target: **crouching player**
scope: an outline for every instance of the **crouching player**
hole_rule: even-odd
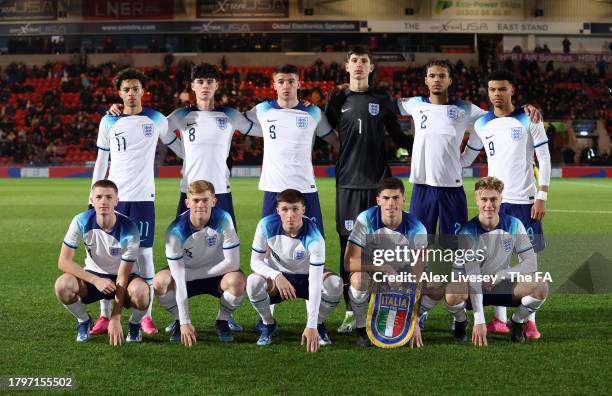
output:
[[[467,321],[466,308],[474,310],[474,325],[472,335],[473,345],[480,346],[487,346],[487,331],[483,307],[487,305],[517,307],[509,322],[511,330],[511,341],[524,342],[524,325],[529,315],[540,309],[548,294],[548,285],[533,275],[537,269],[537,262],[533,247],[523,224],[519,219],[499,212],[504,185],[502,181],[494,177],[484,177],[475,184],[476,198],[479,214],[463,226],[459,234],[460,248],[474,250],[473,260],[467,261],[462,265],[454,264],[453,269],[455,280],[463,273],[469,277],[467,281],[451,283],[447,286],[446,299],[448,309],[455,319],[453,335],[456,340],[465,342]],[[513,253],[518,254],[518,264],[512,267],[508,267]]]
[[[323,322],[338,303],[342,292],[342,282],[339,276],[332,272],[325,270],[325,242],[316,224],[305,215],[304,195],[295,189],[287,189],[277,194],[277,214],[269,215],[260,220],[257,227],[252,248],[251,267],[254,272],[247,279],[247,292],[252,305],[259,314],[264,324],[257,345],[269,345],[277,326],[271,312],[270,305],[294,299],[298,297],[307,300],[307,324],[302,336],[302,345],[306,342],[306,351],[315,353],[320,346],[332,343]]]
[[[198,180],[189,184],[186,201],[187,210],[177,217],[168,227],[166,235],[166,254],[169,266],[155,274],[153,283],[156,295],[160,304],[174,316],[175,320],[171,330],[170,341],[180,342],[189,348],[196,343],[197,334],[189,315],[188,299],[195,295],[208,294],[219,298],[220,307],[216,319],[216,331],[220,341],[229,342],[234,340],[228,321],[229,317],[240,304],[244,296],[245,277],[239,268],[239,241],[230,214],[222,209],[215,207],[216,202],[214,186],[209,181]]]
[[[134,274],[134,263],[138,256],[140,236],[137,226],[127,217],[114,211],[118,204],[118,188],[111,180],[99,180],[93,184],[90,198],[93,208],[78,214],[72,220],[62,246],[57,266],[65,273],[55,281],[55,292],[58,299],[78,320],[76,341],[81,342],[89,341],[92,321],[84,305],[104,299],[115,299],[116,303],[112,311],[108,329],[110,345],[115,346],[121,345],[123,341],[123,332],[120,320],[123,306],[132,309],[126,342],[140,342],[142,338],[140,323],[145,314],[149,304],[149,288],[145,281]],[[74,262],[75,253],[81,239],[86,247],[85,268]]]
[[[423,249],[427,247],[427,232],[423,224],[416,217],[402,210],[405,203],[405,188],[402,181],[397,178],[390,177],[382,180],[379,184],[377,190],[376,205],[360,213],[350,234],[344,260],[345,270],[350,273],[350,280],[349,295],[355,318],[357,345],[368,348],[371,344],[366,331],[366,313],[369,301],[372,278],[370,274],[377,272],[382,272],[387,275],[397,275],[397,271],[388,264],[380,266],[362,263],[362,255],[366,246],[368,235],[398,236],[397,245],[407,245],[412,249]],[[414,330],[410,345],[416,347],[423,346],[419,325]],[[417,273],[422,270],[422,263],[415,263]]]

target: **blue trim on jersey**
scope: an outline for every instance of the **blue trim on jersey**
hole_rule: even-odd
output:
[[[270,103],[273,101],[264,101],[266,102],[262,102],[257,105],[256,108],[263,113],[267,112],[268,111],[273,108],[272,104]]]
[[[225,250],[227,250],[235,248],[241,245],[239,244],[241,243],[237,243],[237,244],[231,246],[225,247],[222,248]]]
[[[298,105],[294,108],[297,109],[301,106],[303,107],[303,111],[307,112],[315,121],[316,123],[320,122],[322,117],[322,113],[321,109],[317,106],[311,105],[307,107],[306,108],[301,100]]]
[[[252,247],[252,250],[258,253],[263,254],[267,252],[264,250],[260,250],[254,247]]]
[[[121,260],[126,262],[133,263],[137,261],[136,259],[132,260],[133,259],[127,259],[122,257]]]
[[[324,261],[323,263],[310,263],[311,266],[323,266],[325,265]]]
[[[299,239],[307,250],[310,244],[320,239],[324,243],[322,235],[314,222],[307,217],[303,216],[302,218],[303,224],[297,235],[292,239]],[[283,235],[287,236],[282,227],[282,222],[280,216],[277,214],[271,214],[261,219],[257,227],[262,227],[263,235],[266,240],[277,235]]]
[[[291,108],[284,108],[279,105],[277,100],[273,100],[268,102],[271,107],[271,108],[278,109],[289,109],[300,110],[309,113],[318,122],[320,119],[320,114],[319,115],[319,119],[316,118],[315,114],[317,114],[317,109],[319,113],[322,111],[316,106],[310,106],[306,107],[303,102],[304,101],[298,101],[298,103],[295,107]]]
[[[536,148],[548,143],[548,140],[544,141],[540,143],[534,145],[534,148]]]
[[[246,112],[241,114],[251,123],[251,124],[248,130],[243,134],[248,135],[249,135],[254,125],[254,122],[248,117]]]
[[[412,240],[415,235],[420,234],[427,235],[427,232],[423,224],[414,216],[402,210],[402,220],[399,226],[394,231],[404,235],[409,241]],[[361,213],[358,217],[365,216],[368,234],[372,234],[379,229],[386,227],[382,220],[381,211],[380,206],[376,205]]]
[[[65,241],[63,241],[64,244],[69,247],[73,249],[77,249],[79,247],[77,246],[72,245]]]
[[[350,242],[357,246],[358,246],[363,249],[364,248],[365,248],[364,246],[355,241],[351,239],[348,239],[348,242]]]
[[[519,219],[499,212],[499,217],[500,219],[495,229],[496,230],[502,230],[507,232],[512,235],[517,235],[520,228],[521,223]],[[477,237],[490,232],[494,230],[485,230],[479,220],[478,216],[476,216],[466,223],[460,230],[459,234],[464,235],[471,235]]]
[[[169,260],[174,260],[174,261],[182,259],[185,256],[182,256],[178,257],[166,257],[168,261]]]
[[[170,145],[175,142],[178,138],[175,134],[174,137],[174,139],[168,143],[164,143],[167,145]]]
[[[478,149],[473,147],[472,147],[468,144],[466,142],[466,146],[470,149],[475,151],[479,151],[478,152],[484,148],[482,147]]]
[[[485,114],[476,120],[475,124],[474,125],[475,130],[478,130],[482,128],[490,121],[496,118],[497,118],[494,113],[494,112],[490,111]]]
[[[524,249],[520,251],[517,251],[517,254],[520,254],[530,250],[533,250],[533,246],[529,246],[529,247]]]
[[[189,218],[190,214],[190,210],[187,210],[181,214],[167,227],[167,234],[172,233],[183,242],[195,233],[202,231],[193,228]],[[222,233],[228,222],[233,222],[230,215],[224,210],[214,206],[211,210],[211,215],[209,221],[203,228],[208,227],[215,230],[218,234]]]
[[[447,103],[443,104],[444,105],[454,105],[461,106],[458,104],[462,101],[457,101],[451,98],[452,99],[448,99]],[[431,104],[430,98],[427,96],[422,96],[413,98],[420,98],[422,102]]]
[[[105,148],[98,146],[96,146],[98,150],[106,151],[109,152],[110,150],[110,148]]]
[[[146,108],[144,106],[143,109],[139,114],[136,114],[142,116],[147,116],[148,117],[156,123],[162,121],[162,119],[165,119],[165,116],[159,112],[150,108]]]
[[[330,131],[322,136],[320,138],[322,139],[330,135],[333,131],[333,129],[330,129]]]

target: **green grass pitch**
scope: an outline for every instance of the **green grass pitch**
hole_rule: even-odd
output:
[[[256,335],[248,332],[237,334],[234,344],[220,344],[212,328],[219,303],[210,296],[199,296],[190,300],[191,315],[199,335],[198,345],[192,349],[168,342],[166,334],[146,336],[141,344],[110,348],[106,336],[95,336],[86,344],[75,343],[75,320],[56,300],[53,293],[53,282],[60,273],[56,264],[61,242],[72,216],[85,208],[90,180],[84,179],[1,179],[0,184],[0,255],[2,300],[0,304],[0,376],[74,376],[79,393],[104,394],[319,394],[323,395],[437,393],[575,393],[604,394],[609,392],[612,361],[612,294],[552,294],[538,315],[538,326],[543,335],[541,340],[515,346],[504,336],[490,335],[488,348],[478,350],[469,343],[457,346],[450,338],[450,317],[440,304],[431,312],[424,335],[425,347],[418,350],[404,348],[389,350],[355,348],[353,335],[338,335],[335,330],[343,318],[344,306],[340,305],[326,322],[334,343],[315,354],[307,354],[298,342],[305,323],[305,304],[301,301],[277,305],[276,315],[280,329],[271,346],[264,348],[255,345]],[[612,216],[612,180],[592,179],[553,179],[544,226],[549,245],[541,260],[541,269],[550,271],[554,279],[553,290],[580,266],[589,251],[610,249]],[[261,208],[262,196],[255,179],[233,179],[232,184],[241,244],[241,266],[248,274],[251,241]],[[155,262],[158,270],[165,266],[163,236],[165,228],[173,218],[178,197],[178,179],[158,179],[157,184]],[[334,219],[334,179],[322,179],[318,181],[327,235],[327,267],[338,272],[338,243]],[[256,322],[256,314],[246,299],[234,315],[239,323],[249,328]],[[156,323],[161,329],[170,322],[170,316],[156,303],[153,310]],[[474,179],[465,180],[471,217],[476,213],[472,189]],[[98,303],[88,307],[91,316],[98,317]],[[77,257],[82,260],[84,252],[81,246]],[[127,328],[127,313],[122,323]]]

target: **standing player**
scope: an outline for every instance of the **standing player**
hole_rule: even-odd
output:
[[[262,217],[276,213],[277,194],[287,189],[295,189],[303,194],[306,208],[306,216],[313,221],[324,237],[323,220],[316,186],[312,161],[312,150],[315,134],[337,149],[338,139],[328,122],[324,113],[316,106],[307,106],[298,99],[299,71],[297,67],[292,65],[284,65],[277,68],[273,75],[274,87],[277,93],[277,100],[262,102],[244,115],[260,125],[264,141],[264,154],[259,189],[264,191],[264,198]]]
[[[466,307],[474,310],[474,323],[472,335],[472,341],[475,346],[487,346],[487,331],[483,307],[487,305],[509,306],[518,307],[510,321],[512,331],[511,340],[517,342],[524,342],[524,324],[529,316],[539,310],[548,295],[548,285],[536,278],[537,260],[530,238],[522,222],[517,218],[500,212],[504,182],[494,177],[489,176],[479,180],[475,186],[477,203],[479,214],[463,226],[459,234],[459,243],[462,248],[478,252],[472,256],[476,259],[462,263],[454,263],[453,272],[467,275],[473,279],[487,276],[492,278],[487,280],[464,283],[448,284],[446,298],[447,307],[455,320],[453,335],[456,340],[465,342],[467,324]],[[510,261],[513,253],[517,253],[519,262],[516,266],[509,268]],[[524,275],[521,279],[512,273]]]
[[[471,134],[462,159],[462,166],[468,166],[484,147],[488,162],[488,175],[497,177],[504,183],[505,189],[500,212],[520,219],[532,241],[536,253],[544,249],[545,245],[541,221],[545,214],[545,208],[550,181],[551,167],[547,136],[542,122],[533,123],[521,108],[516,108],[511,101],[514,91],[514,78],[511,72],[504,70],[498,70],[491,73],[487,79],[488,93],[494,109],[478,120],[475,125],[475,133]],[[505,307],[495,308],[495,317],[488,327],[488,332],[508,333]],[[529,318],[525,327],[526,336],[536,339],[541,337],[536,325],[534,312]],[[532,164],[534,151],[539,163],[539,185],[537,188]]]
[[[325,319],[339,302],[342,285],[340,277],[324,269],[325,255],[325,242],[316,224],[305,216],[304,195],[297,190],[287,189],[277,194],[277,213],[264,217],[258,224],[252,247],[251,266],[253,273],[247,277],[247,292],[252,305],[259,314],[263,324],[261,333],[257,345],[269,345],[277,326],[269,305],[297,298],[307,299],[307,324],[302,336],[302,344],[306,343],[307,352],[316,352],[320,345],[326,345],[331,343],[324,324]]]
[[[376,90],[369,85],[369,78],[374,69],[370,52],[366,48],[356,47],[347,54],[345,68],[350,77],[349,87],[331,97],[326,106],[325,112],[332,127],[338,131],[340,143],[339,155],[336,167],[336,226],[340,239],[340,263],[344,260],[349,235],[359,214],[376,203],[377,186],[380,181],[392,175],[386,158],[385,129],[398,146],[408,149],[410,142],[402,132],[397,119],[397,107],[387,93]],[[345,271],[344,266],[340,264],[340,272],[344,283],[344,298],[347,308],[347,312],[344,321],[338,330],[340,332],[352,332],[354,324],[348,293],[349,274]]]
[[[129,320],[129,329],[126,342],[141,342],[140,323],[149,304],[150,293],[147,284],[133,273],[133,263],[137,260],[140,239],[139,232],[136,226],[129,218],[114,211],[118,204],[117,187],[111,180],[100,180],[93,184],[90,200],[93,208],[74,216],[64,240],[58,262],[59,269],[65,273],[55,281],[55,292],[58,299],[78,320],[76,341],[83,342],[88,341],[90,335],[91,319],[84,306],[104,298],[114,298],[116,303],[111,315],[108,328],[110,345],[121,345],[123,341],[123,331],[120,323],[122,307],[132,308],[132,314]],[[86,248],[85,268],[74,262],[76,251],[81,239]]]
[[[244,297],[245,283],[245,276],[240,270],[239,242],[230,213],[216,206],[215,190],[213,184],[207,181],[199,180],[189,184],[186,202],[187,210],[177,217],[168,228],[166,236],[166,254],[169,266],[156,274],[153,282],[158,302],[171,313],[175,319],[170,341],[181,341],[184,346],[191,347],[196,343],[196,332],[189,315],[188,299],[194,295],[209,294],[219,298],[220,307],[215,325],[219,339],[224,342],[233,341],[233,336],[228,321],[232,313],[239,305]]]
[[[345,269],[350,275],[349,296],[354,313],[358,346],[371,346],[366,331],[366,314],[370,293],[371,273],[381,271],[391,275],[396,274],[395,270],[388,265],[378,266],[362,264],[362,252],[366,246],[368,235],[401,235],[397,245],[407,245],[412,249],[423,249],[427,247],[427,232],[424,225],[414,216],[402,210],[405,203],[405,189],[401,179],[390,177],[382,180],[378,185],[376,198],[377,204],[359,214],[349,237],[344,262]],[[411,345],[418,347],[423,346],[419,326],[415,326]]]
[[[120,201],[117,210],[134,221],[139,228],[141,237],[138,259],[139,274],[150,285],[152,294],[152,281],[154,273],[153,252],[152,248],[154,239],[155,221],[154,201],[155,197],[154,170],[155,153],[158,137],[175,151],[180,150],[180,144],[176,137],[168,128],[168,122],[162,114],[154,110],[142,107],[142,99],[147,80],[146,76],[141,72],[133,69],[125,69],[118,73],[114,80],[114,84],[123,102],[123,114],[119,116],[105,115],[101,121],[97,140],[98,154],[93,174],[93,182],[104,179],[108,166],[109,154],[112,158],[108,178],[118,185]],[[149,334],[158,332],[151,318],[151,305],[142,323],[143,330]],[[105,332],[109,318],[104,314],[99,318],[94,327],[95,333]],[[103,307],[104,311],[110,311],[110,304],[106,304],[108,308]]]

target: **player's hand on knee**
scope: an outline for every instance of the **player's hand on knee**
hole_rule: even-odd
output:
[[[123,341],[123,332],[120,321],[119,317],[113,317],[110,321],[108,327],[109,342],[111,346],[118,346],[122,345]]]
[[[114,103],[109,109],[107,112],[108,115],[118,116],[122,114],[123,106],[123,104]]]
[[[535,220],[542,220],[546,212],[545,201],[536,199],[536,200],[532,206],[531,211],[531,218]]]
[[[531,123],[538,123],[543,121],[543,117],[542,114],[539,109],[532,105],[529,104],[524,106],[524,111],[529,115]]]
[[[409,344],[411,348],[419,348],[424,346],[423,342],[420,328],[418,322],[416,324],[415,322],[413,334],[409,342]]]
[[[197,343],[196,339],[197,337],[197,333],[194,326],[191,324],[184,324],[180,326],[181,336],[181,342],[184,346],[188,347],[192,347],[193,346]]]
[[[279,274],[274,280],[275,285],[280,295],[283,300],[292,300],[296,298],[295,288],[291,284],[284,276],[283,274]]]
[[[487,336],[486,338],[487,333],[486,324],[482,323],[484,324],[475,324],[473,328],[472,337],[472,341],[474,345],[479,347],[483,346],[487,346]]]
[[[302,335],[301,344],[302,345],[306,344],[306,348],[307,352],[317,352],[319,348],[320,344],[319,336],[318,332],[316,328],[310,328],[306,327]]]
[[[94,280],[93,284],[101,293],[106,294],[110,294],[116,291],[116,285],[111,279],[98,277]]]

